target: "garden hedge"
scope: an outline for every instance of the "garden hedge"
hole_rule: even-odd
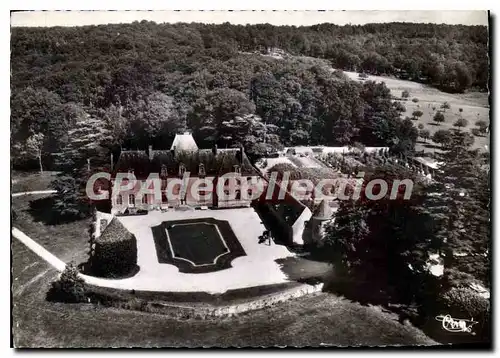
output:
[[[113,218],[102,234],[95,240],[95,247],[93,255],[91,259],[91,265],[92,273],[97,276],[108,277],[120,277],[131,273],[137,267],[137,245],[135,236],[129,232],[117,218]]]

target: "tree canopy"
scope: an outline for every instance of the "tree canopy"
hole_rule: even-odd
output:
[[[307,27],[256,25],[158,24],[144,21],[130,24],[87,26],[75,28],[12,28],[11,124],[14,166],[39,167],[38,163],[22,149],[33,135],[43,134],[41,155],[44,168],[51,169],[55,164],[53,154],[63,151],[69,132],[81,118],[89,115],[111,134],[106,141],[108,149],[117,152],[121,148],[145,149],[151,144],[157,148],[166,148],[177,132],[190,129],[201,146],[216,144],[223,147],[254,141],[257,146],[266,147],[272,139],[250,134],[248,138],[238,138],[227,133],[227,124],[257,115],[273,135],[273,145],[351,145],[357,142],[367,146],[390,146],[396,151],[412,151],[418,134],[412,123],[400,119],[402,105],[394,102],[393,96],[384,84],[368,81],[363,84],[352,81],[335,68],[398,76],[447,88],[470,86],[486,89],[487,72],[487,33],[484,27],[394,23],[359,26],[324,24]],[[284,55],[279,58],[273,55],[278,47]]]

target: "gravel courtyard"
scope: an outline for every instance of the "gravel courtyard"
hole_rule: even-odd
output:
[[[147,215],[118,217],[126,228],[136,236],[138,248],[138,263],[140,270],[134,277],[116,281],[112,286],[117,288],[141,290],[182,292],[201,291],[212,293],[221,293],[227,290],[288,282],[287,277],[274,260],[294,256],[284,246],[259,244],[258,238],[263,232],[265,228],[256,212],[251,208],[241,208],[239,209],[188,211],[151,212]],[[158,262],[156,250],[151,227],[159,225],[162,221],[192,219],[211,218],[228,221],[239,242],[245,251],[246,255],[235,259],[231,262],[232,267],[218,272],[190,274],[186,273],[180,273],[176,266]]]

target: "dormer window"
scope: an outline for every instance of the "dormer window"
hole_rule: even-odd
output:
[[[198,173],[200,177],[205,176],[205,168],[204,164],[199,164],[199,173]]]
[[[167,167],[166,165],[162,165],[161,168],[161,176],[163,177],[167,177]]]
[[[129,206],[135,206],[135,195],[133,194],[129,194]]]
[[[239,165],[234,165],[233,168],[234,168],[234,172],[237,173],[241,173],[241,169]]]
[[[185,166],[183,166],[185,165],[181,163],[179,166],[179,175],[181,178],[184,174],[186,170]]]

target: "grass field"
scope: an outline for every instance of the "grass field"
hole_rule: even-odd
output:
[[[22,253],[23,261],[14,260],[13,275],[16,279],[14,287],[13,330],[15,347],[144,347],[259,346],[288,345],[299,346],[327,344],[338,345],[393,345],[434,344],[422,332],[408,324],[398,324],[397,316],[383,311],[377,307],[368,307],[328,294],[306,297],[236,317],[214,320],[173,320],[161,315],[109,308],[87,304],[62,304],[47,302],[43,297],[51,280],[55,278],[55,272],[43,263],[38,263],[36,256],[25,250],[20,243],[15,243],[13,250]]]
[[[51,189],[50,182],[54,179],[58,172],[46,171],[42,174],[39,173],[15,171],[11,173],[12,193],[43,190],[47,190]]]
[[[88,231],[90,223],[90,219],[80,220],[62,224],[54,225],[50,224],[50,206],[52,201],[50,195],[37,195],[35,196],[25,196],[12,198],[12,208],[15,212],[17,217],[13,225],[29,236],[33,238],[42,246],[61,259],[66,262],[74,261],[76,263],[81,263],[87,260],[87,253],[89,249],[89,238]]]
[[[484,93],[474,92],[462,94],[451,94],[443,92],[429,86],[414,82],[379,76],[368,76],[367,80],[372,80],[378,82],[385,82],[394,97],[400,98],[403,91],[406,90],[411,94],[407,100],[401,100],[402,104],[406,107],[406,111],[402,114],[403,118],[407,116],[411,118],[414,111],[419,110],[424,114],[417,120],[413,121],[415,126],[421,123],[430,131],[431,136],[436,130],[454,128],[453,125],[458,118],[462,117],[468,121],[468,126],[461,129],[468,131],[475,126],[476,121],[483,120],[490,123],[489,112],[488,93]],[[419,142],[416,146],[417,151],[433,152],[439,150],[429,139],[426,144],[419,137]],[[445,122],[437,126],[433,120],[433,117],[438,110],[445,110],[440,107],[446,102],[450,104],[450,109],[446,109],[444,113]],[[474,147],[484,150],[484,146],[488,143],[488,138],[486,137],[475,137]],[[345,71],[344,73],[354,80],[359,81],[359,73]],[[418,102],[412,102],[414,98],[418,99]],[[462,112],[458,111],[462,107]]]
[[[235,258],[247,255],[228,222],[207,217],[203,218],[176,220],[167,221],[158,226],[152,228],[153,238],[155,243],[156,255],[159,263],[171,264],[177,266],[182,273],[207,273],[226,269],[231,267],[231,263]]]
[[[206,223],[186,223],[167,226],[168,237],[173,250],[173,254],[177,257],[186,259],[197,265],[202,265],[213,264],[216,257],[229,251],[228,250],[218,232],[214,224]]]
[[[407,323],[399,324],[397,315],[386,312],[378,307],[365,306],[327,293],[304,297],[261,310],[230,318],[211,320],[174,320],[161,315],[111,308],[89,304],[66,304],[45,301],[45,294],[58,273],[16,240],[12,244],[13,258],[12,264],[13,286],[13,343],[17,347],[138,347],[265,346],[283,345],[304,346],[327,344],[338,346],[355,345],[418,345],[435,343],[419,330]]]

